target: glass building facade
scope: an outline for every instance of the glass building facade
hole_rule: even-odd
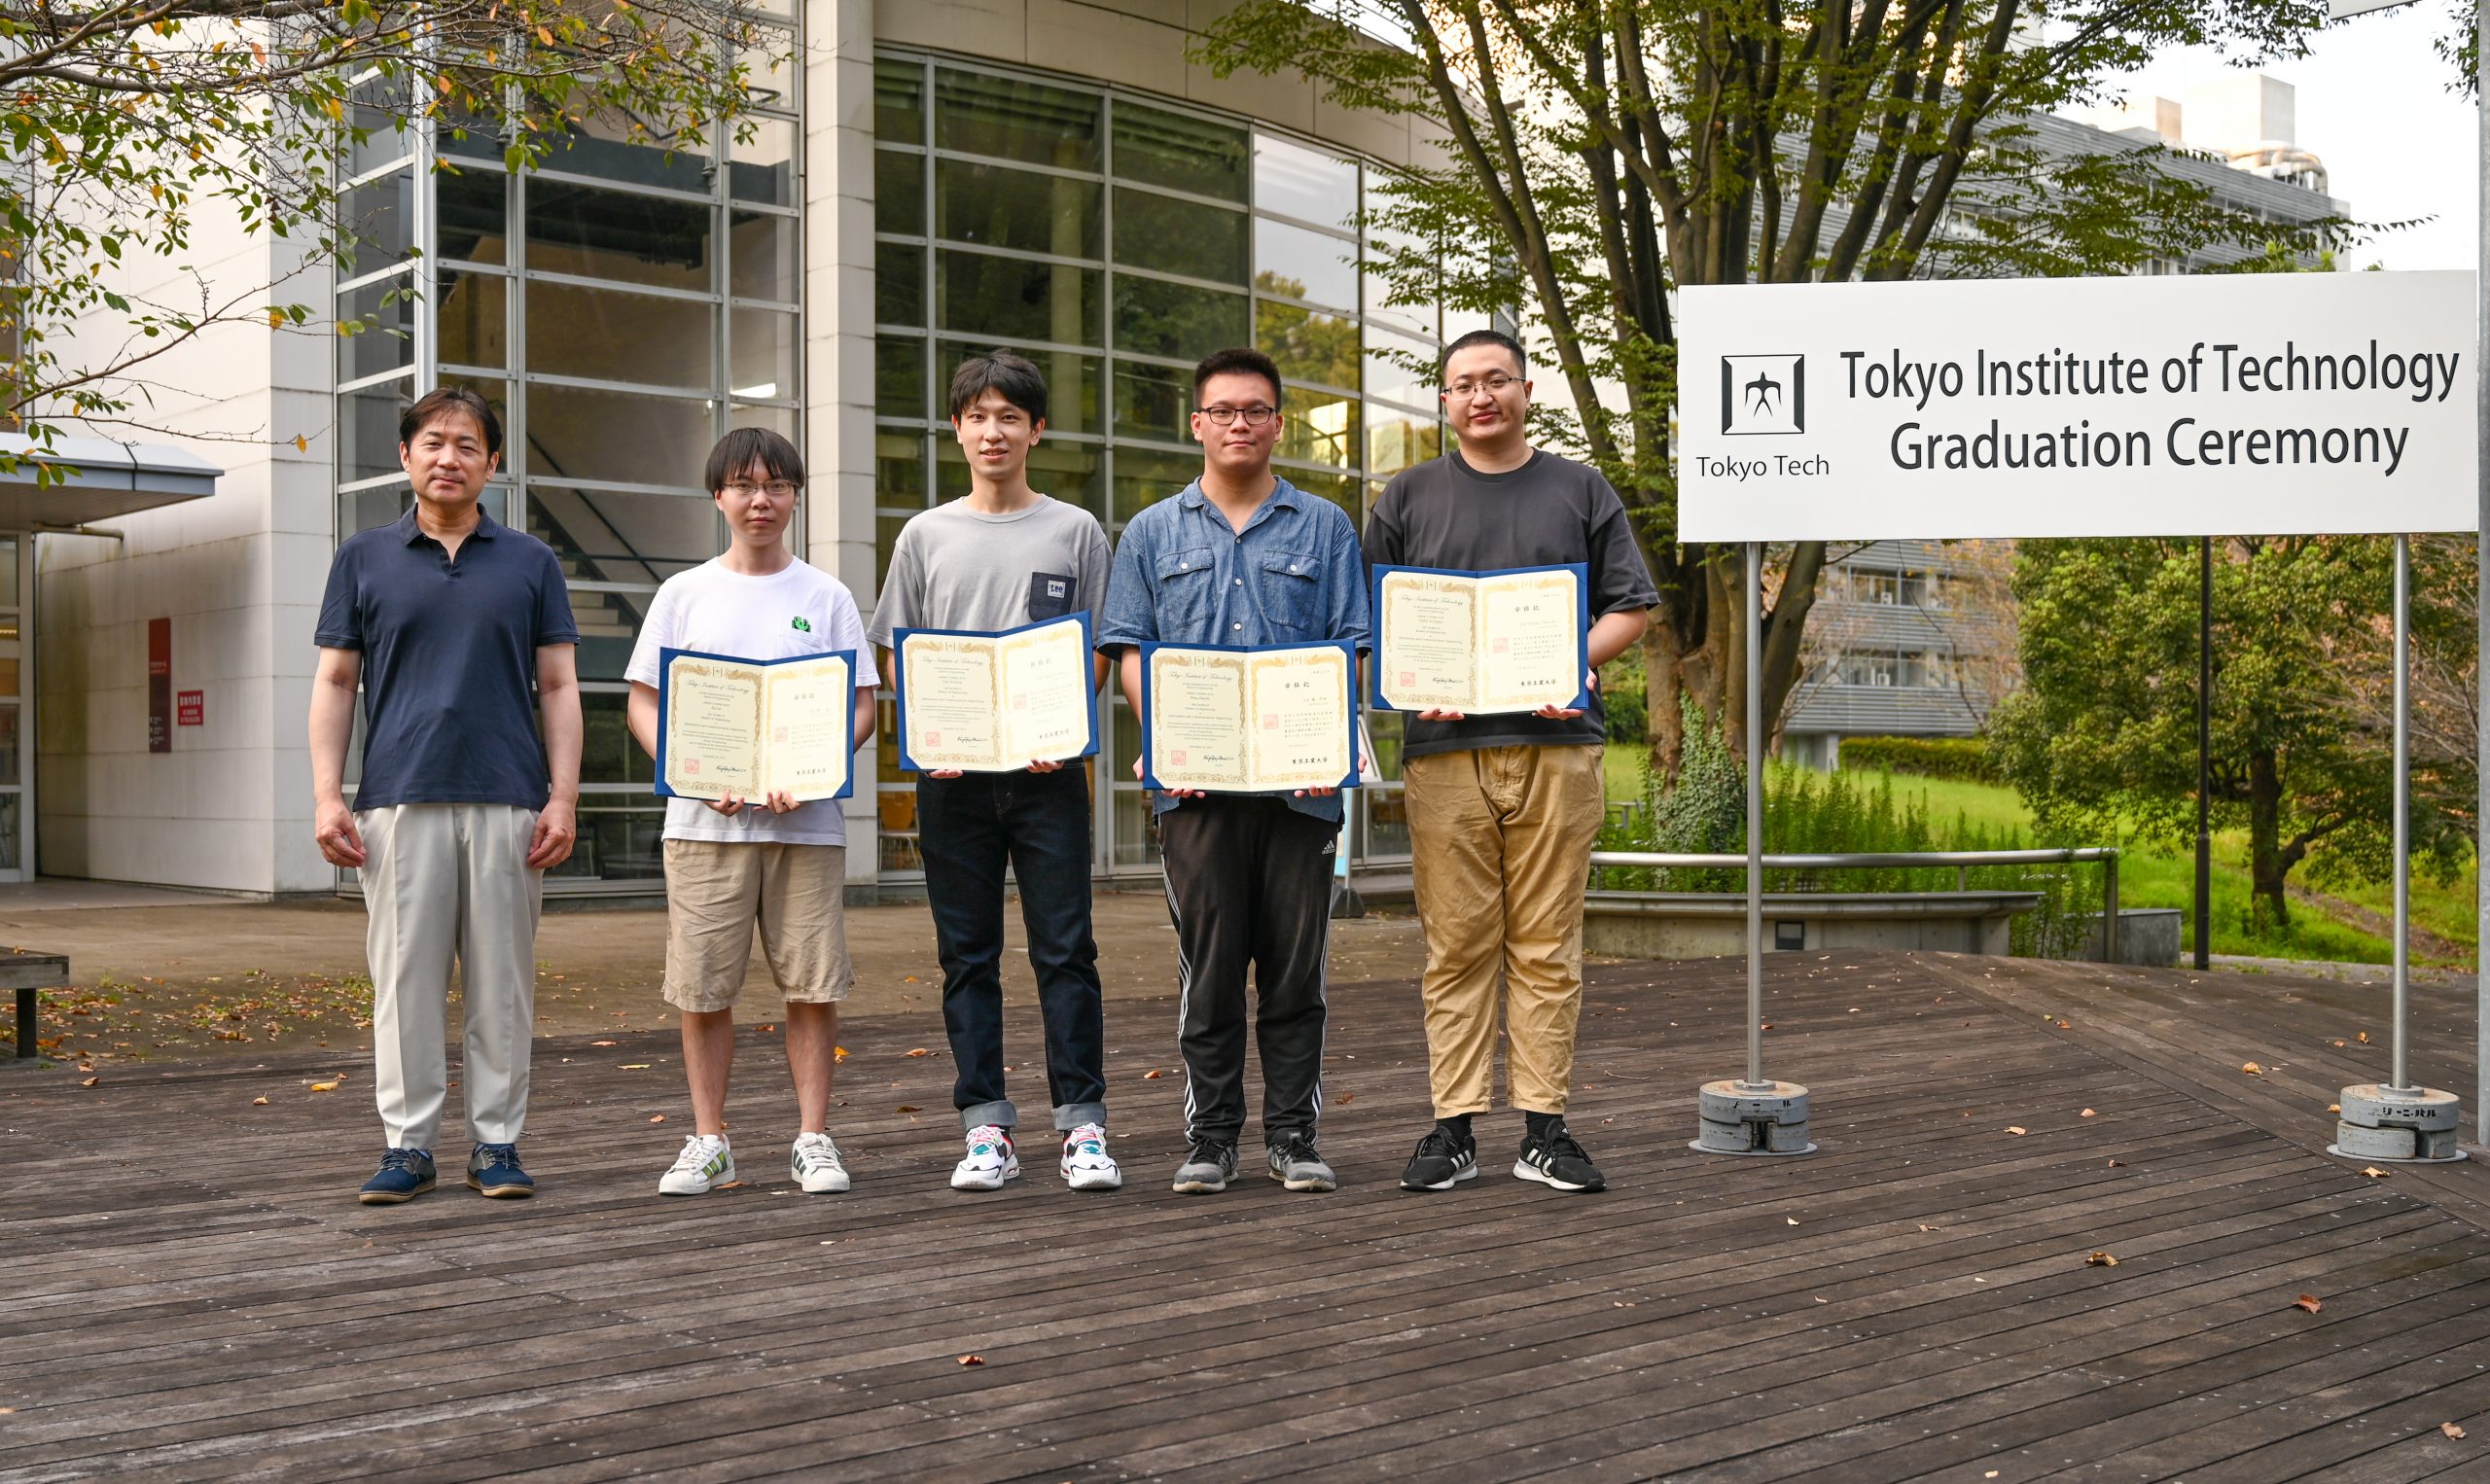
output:
[[[1277,459],[1284,477],[1359,520],[1388,476],[1441,449],[1432,365],[1450,325],[1435,302],[1392,302],[1357,225],[1380,172],[1356,159],[1244,120],[1100,85],[886,49],[874,60],[873,535],[876,582],[907,517],[969,488],[942,393],[960,356],[1001,344],[1035,359],[1052,383],[1052,417],[1031,470],[1038,489],[1093,512],[1115,539],[1135,512],[1185,487],[1202,464],[1188,430],[1192,363],[1222,345],[1258,344],[1282,366],[1288,422]],[[548,542],[564,561],[578,621],[587,726],[580,850],[559,874],[576,890],[657,888],[661,803],[624,724],[623,664],[658,583],[724,549],[725,532],[699,483],[708,444],[729,426],[767,425],[803,443],[801,88],[790,66],[754,78],[755,138],[673,152],[624,119],[590,119],[537,170],[508,174],[488,124],[462,140],[379,133],[354,158],[349,218],[367,245],[337,290],[340,319],[375,313],[383,328],[338,340],[338,538],[397,518],[409,499],[396,460],[396,419],[418,386],[473,385],[502,412],[507,447],[486,509]],[[1102,697],[1096,870],[1156,869],[1145,797],[1130,773],[1139,734],[1128,706]],[[913,778],[900,769],[886,698],[874,787],[880,874],[902,882],[916,875]],[[1386,785],[1363,792],[1352,817],[1360,855],[1405,857],[1395,716],[1370,719]]]

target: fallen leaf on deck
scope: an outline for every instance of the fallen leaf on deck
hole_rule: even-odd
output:
[[[2071,1022],[2065,1019],[2060,1019],[2055,1022],[2056,1028],[2061,1029],[2071,1029]]]
[[[2312,1314],[2318,1313],[2323,1307],[2323,1301],[2315,1295],[2303,1293],[2294,1300],[2294,1305]]]
[[[2330,1113],[2339,1113],[2341,1109],[2339,1104],[2330,1104],[2326,1111]]]
[[[1164,1075],[1163,1070],[1154,1069],[1144,1074],[1144,1079],[1160,1079]]]
[[[2364,1031],[2357,1034],[2357,1039],[2359,1042],[2365,1044],[2369,1043],[2370,1040],[2369,1034]]]
[[[2080,1117],[2089,1118],[2097,1116],[2097,1111],[2090,1108],[2085,1108],[2081,1111]]]
[[[316,1092],[331,1092],[336,1090],[338,1085],[338,1080],[330,1080],[328,1081],[316,1081],[309,1084],[309,1090]]]
[[[2390,1172],[2371,1166],[2363,1169],[2360,1173],[2368,1178],[2383,1180],[2392,1178]]]
[[[1760,1029],[1763,1031],[1770,1031],[1774,1027],[1770,1022],[1764,1022],[1761,1024]]]
[[[894,1111],[899,1113],[912,1113],[922,1111],[918,1105],[899,1105]]]
[[[1918,1230],[1923,1233],[1935,1232],[1938,1228],[1925,1223],[1918,1223]]]
[[[97,1077],[89,1077],[81,1080],[80,1085],[84,1087],[96,1087],[101,1079]]]
[[[930,1054],[928,1048],[918,1047],[909,1050],[905,1053],[906,1058],[923,1058]]]
[[[2005,1131],[2010,1135],[2017,1136],[2025,1136],[2029,1130],[2021,1126],[2009,1126]]]
[[[265,1095],[254,1099],[251,1106],[258,1107],[268,1106],[268,1100]]]
[[[661,1114],[651,1115],[648,1120],[652,1124],[661,1123],[666,1121],[666,1115]]]
[[[834,1058],[835,1062],[846,1059],[849,1053],[844,1046],[834,1046],[835,1053]]]
[[[648,1070],[652,1064],[641,1063],[643,1064],[620,1064],[620,1070]]]
[[[2089,1254],[2085,1260],[2087,1266],[2114,1267],[2118,1264],[2118,1259],[2106,1251],[2095,1251]]]
[[[2337,1039],[2332,1041],[2331,1044],[2338,1048],[2346,1047],[2347,1042]]]
[[[2106,1167],[2111,1168],[2122,1167],[2123,1162],[2114,1158],[2107,1160]]]
[[[1789,1219],[1785,1218],[1786,1223],[1791,1226],[1796,1226],[1799,1224],[1796,1219]]]
[[[2263,1075],[2263,1070],[2257,1062],[2251,1061],[2243,1064],[2240,1070],[2243,1074],[2259,1076]]]
[[[615,1040],[597,1040],[590,1042],[591,1046],[602,1047],[610,1047],[619,1044]]]
[[[982,1366],[985,1362],[982,1357],[973,1354],[959,1357],[957,1363],[963,1366]]]
[[[1344,1106],[1354,1101],[1355,1093],[1345,1093],[1340,1097],[1339,1102]]]
[[[2439,1430],[2447,1438],[2460,1440],[2467,1436],[2467,1430],[2452,1422],[2446,1422],[2439,1425]]]
[[[717,1190],[725,1190],[742,1187],[745,1183],[739,1180],[735,1180],[711,1187]]]

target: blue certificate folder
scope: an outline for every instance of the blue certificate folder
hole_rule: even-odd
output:
[[[1409,566],[1377,565],[1371,573],[1370,600],[1376,637],[1368,699],[1375,710],[1417,709],[1397,707],[1384,693],[1387,678],[1385,662],[1390,637],[1386,628],[1385,580],[1394,573],[1478,581],[1557,572],[1571,573],[1575,579],[1576,693],[1558,704],[1578,710],[1589,706],[1587,638],[1589,625],[1587,565],[1583,562],[1476,571]],[[1452,708],[1474,716],[1532,708],[1464,706]]]
[[[665,647],[660,652],[660,683],[658,687],[659,708],[657,730],[658,742],[654,792],[663,797],[703,797],[714,796],[680,793],[666,782],[670,775],[668,753],[669,713],[672,670],[678,660],[688,659],[766,668],[772,666],[836,657],[844,658],[848,669],[847,699],[841,710],[848,770],[842,786],[828,797],[844,798],[853,795],[853,755],[857,747],[854,732],[854,705],[856,654],[853,650],[829,651],[772,660],[764,660]],[[765,755],[768,737],[756,737],[756,754]]]
[[[1143,782],[1148,789],[1162,791],[1170,787],[1157,777],[1156,746],[1148,721],[1154,715],[1152,695],[1153,656],[1159,651],[1239,655],[1250,661],[1255,656],[1315,651],[1337,652],[1347,667],[1342,724],[1345,772],[1338,780],[1305,787],[1358,787],[1357,657],[1355,647],[1346,640],[1312,644],[1257,646],[1180,645],[1147,642],[1141,645],[1142,689],[1138,700],[1143,725],[1142,747],[1144,761]],[[1250,762],[1252,742],[1249,725],[1240,727],[1239,743],[1240,762]],[[1254,702],[1249,685],[1240,708],[1249,713]],[[1268,792],[1237,790],[1221,792]],[[1248,724],[1251,715],[1240,718]]]
[[[1095,651],[1092,615],[1085,610],[1063,618],[1050,618],[997,631],[910,628],[896,628],[892,635],[893,684],[897,689],[897,724],[903,770],[921,773],[933,771],[933,765],[922,764],[912,756],[909,745],[916,732],[910,724],[909,697],[905,682],[907,640],[914,636],[1000,640],[1034,630],[1077,623],[1085,666]],[[1088,727],[1085,743],[1079,749],[1046,760],[1060,760],[1095,755],[1099,749],[1095,695],[1089,685],[1094,668],[1084,671],[1084,689],[1090,691],[1091,703],[1086,709]]]

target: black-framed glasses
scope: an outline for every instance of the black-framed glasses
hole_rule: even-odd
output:
[[[1269,406],[1256,405],[1241,408],[1225,406],[1195,408],[1196,412],[1208,418],[1217,426],[1230,426],[1240,415],[1248,426],[1258,427],[1266,423],[1277,413],[1277,409]]]
[[[1480,390],[1499,395],[1519,382],[1521,378],[1498,371],[1476,379],[1465,378],[1445,386],[1442,390],[1446,395],[1456,398],[1469,398]]]

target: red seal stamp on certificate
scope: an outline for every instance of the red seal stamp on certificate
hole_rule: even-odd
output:
[[[695,776],[700,772],[700,760],[695,757],[684,760],[682,767],[685,774]]]
[[[1492,641],[1493,652],[1499,654],[1505,654],[1510,652],[1510,638],[1500,637]]]
[[[1170,765],[1180,767],[1188,764],[1188,752],[1183,749],[1175,749],[1170,752],[1169,760]]]
[[[772,735],[772,742],[778,744],[783,744],[787,742],[789,737],[789,728],[784,724],[773,726]]]
[[[1263,715],[1262,725],[1263,729],[1276,729],[1280,724],[1279,715],[1275,712],[1267,712]]]
[[[940,730],[928,730],[925,735],[925,743],[930,748],[940,748],[943,744],[943,736]]]
[[[1414,672],[1406,670],[1399,671],[1398,682],[1399,687],[1405,689],[1414,688],[1415,684]]]

